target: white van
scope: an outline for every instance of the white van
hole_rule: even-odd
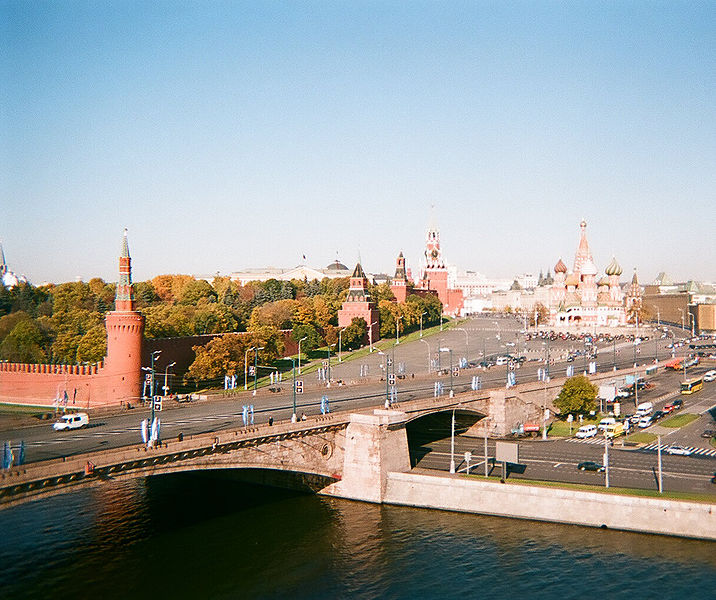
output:
[[[637,416],[645,416],[651,414],[653,411],[653,404],[650,402],[646,402],[644,403],[640,403],[637,407]]]
[[[638,424],[639,429],[640,428],[646,428],[653,424],[652,423],[653,421],[651,416],[647,415],[644,415],[640,420]]]
[[[616,423],[616,419],[612,417],[604,417],[600,422],[598,426],[598,429],[602,431],[606,431],[607,427]]]
[[[58,421],[53,424],[53,430],[58,431],[73,429],[78,429],[88,425],[89,421],[89,416],[85,413],[64,414]]]
[[[592,425],[582,425],[576,433],[576,437],[582,439],[595,437],[599,431],[595,425],[591,424]]]

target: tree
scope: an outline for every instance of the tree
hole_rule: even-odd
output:
[[[205,279],[188,281],[185,286],[182,288],[179,303],[186,305],[196,305],[202,300],[206,300],[210,302],[216,302],[217,295],[213,287]]]
[[[250,329],[259,326],[270,326],[279,329],[290,329],[297,309],[300,303],[298,301],[290,299],[287,299],[265,304],[261,306],[257,306],[252,312],[249,324]]]
[[[301,324],[294,327],[291,334],[292,339],[297,343],[305,337],[306,338],[301,344],[301,350],[305,352],[314,350],[322,345],[323,341],[317,329],[312,324]]]
[[[77,347],[76,355],[77,361],[81,363],[86,362],[95,363],[101,361],[106,355],[107,343],[106,328],[101,325],[97,325],[91,329],[81,338]]]
[[[214,379],[229,375],[238,375],[244,371],[244,362],[245,352],[252,344],[246,335],[227,334],[213,339],[204,346],[194,346],[195,359],[189,368],[186,375],[187,379],[202,380]]]
[[[341,337],[342,349],[352,349],[359,348],[362,344],[367,335],[367,323],[363,318],[357,317],[352,319],[351,323],[343,332]]]
[[[545,305],[540,302],[535,304],[533,313],[531,317],[533,326],[535,325],[548,322],[549,316],[549,311]],[[537,322],[535,324],[535,314]]]
[[[43,351],[43,335],[39,327],[33,320],[27,319],[18,322],[12,330],[5,338],[0,346],[0,358],[11,362],[26,363],[40,363],[45,362],[46,357]]]
[[[568,379],[564,384],[554,403],[561,415],[572,414],[585,414],[596,409],[596,399],[598,388],[590,382],[588,378],[583,375],[578,375]]]

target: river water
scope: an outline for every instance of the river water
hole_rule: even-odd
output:
[[[65,494],[0,511],[0,598],[90,598],[101,600],[136,598],[457,598],[567,598],[604,596],[610,598],[711,598],[716,584],[716,543],[446,512],[365,504],[255,486],[222,477],[183,474],[109,484],[101,488]]]

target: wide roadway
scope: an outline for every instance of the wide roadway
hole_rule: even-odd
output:
[[[442,381],[446,394],[450,386],[450,375],[437,376],[434,372],[428,373],[426,347],[457,347],[461,339],[464,351],[483,343],[488,355],[513,348],[504,344],[515,334],[515,344],[519,343],[519,323],[512,319],[477,318],[469,320],[456,330],[450,329],[429,338],[395,346],[395,364],[406,363],[406,378],[398,380],[397,387],[399,402],[432,396],[436,379]],[[26,460],[30,462],[138,443],[140,439],[140,421],[150,413],[145,409],[137,409],[119,414],[93,419],[89,428],[70,432],[54,432],[49,423],[4,432],[3,438],[17,444],[21,440],[25,442]],[[232,399],[215,399],[172,406],[161,413],[163,438],[234,428],[242,424],[242,406],[253,403],[255,423],[264,423],[271,417],[276,421],[291,418],[292,411],[291,381],[284,383],[282,391],[277,393],[261,390],[254,396],[248,391]],[[374,369],[372,380],[354,385],[338,385],[336,380],[350,381],[351,369],[358,371],[358,364],[373,361],[375,367],[385,363],[385,356],[375,354],[333,367],[333,383],[330,387],[308,380],[316,375],[304,375],[306,394],[297,397],[297,414],[313,415],[320,412],[321,396],[327,396],[332,411],[352,410],[383,404],[386,394],[385,380],[378,381]],[[493,367],[489,370],[474,368],[460,370],[460,376],[452,378],[455,392],[470,390],[472,375],[480,375],[483,388],[497,388],[505,386],[507,367]],[[662,372],[654,379],[654,388],[642,394],[640,399],[665,398],[678,395],[679,374]],[[617,343],[616,366],[626,367],[633,364],[634,348],[630,342]],[[595,448],[571,444],[565,448],[566,456],[590,461],[594,458]],[[516,372],[518,382],[536,380],[537,369],[544,367],[542,363],[526,362]],[[597,360],[599,372],[611,370],[614,362],[614,345],[600,349]],[[551,356],[566,356],[567,352],[580,344],[569,340],[550,343]],[[658,352],[665,358],[665,346],[670,340],[658,339],[659,349],[654,350],[655,341],[646,342],[639,347],[643,356]],[[567,366],[575,364],[575,373],[583,366],[578,359],[576,364],[557,359],[551,367],[552,375],[563,375]],[[546,346],[540,339],[523,344],[522,351],[533,355],[546,351]],[[566,469],[552,466],[547,472],[554,478]],[[704,395],[704,411],[716,404],[711,397]],[[672,441],[682,441],[678,429]],[[547,442],[559,448],[563,442]],[[695,441],[700,431],[687,439]],[[553,460],[549,456],[533,460]],[[706,370],[700,366],[693,374]],[[458,362],[454,349],[453,361]],[[442,352],[441,360],[448,357]]]

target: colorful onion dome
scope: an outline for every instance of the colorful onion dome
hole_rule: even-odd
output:
[[[555,273],[565,273],[567,272],[567,268],[561,258],[560,258],[554,268]]]
[[[616,260],[614,256],[613,256],[611,261],[605,269],[606,275],[610,276],[614,275],[619,276],[621,275],[623,271],[621,267]]]

